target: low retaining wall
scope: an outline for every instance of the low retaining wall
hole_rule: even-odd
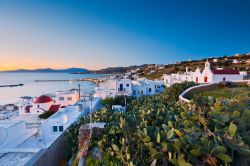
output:
[[[212,90],[217,87],[218,83],[211,83],[209,84],[204,84],[191,87],[185,90],[185,91],[180,94],[179,99],[180,102],[185,102],[187,103],[192,102],[188,99],[187,98],[188,96],[193,93],[204,91]],[[248,85],[250,84],[250,80],[243,80],[239,81],[232,81],[233,83],[240,84],[248,84]]]
[[[183,92],[180,94],[179,99],[182,102],[188,102],[186,103],[192,102],[188,99],[186,98],[192,93],[198,92],[206,90],[210,90],[214,89],[217,85],[216,83],[212,83],[210,84],[204,84],[191,87],[187,89]]]
[[[67,144],[65,136],[65,132],[59,136],[56,140],[56,141],[52,143],[52,144],[49,148],[45,149],[42,149],[25,164],[25,166],[58,166],[62,165],[63,166],[65,162],[65,155],[67,147]]]

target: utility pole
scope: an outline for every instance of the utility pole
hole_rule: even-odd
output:
[[[80,85],[81,87],[80,83],[78,86],[78,90],[79,100],[80,102],[81,96],[81,91],[80,93],[81,88]]]
[[[93,94],[91,93],[89,94],[90,104],[90,137],[92,137],[93,130],[92,127],[92,106]]]
[[[126,95],[124,95],[125,101],[125,110],[126,112],[126,107],[127,103],[126,99]]]

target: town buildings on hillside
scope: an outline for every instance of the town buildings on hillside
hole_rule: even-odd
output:
[[[134,96],[139,97],[145,95],[151,95],[159,93],[163,91],[163,81],[156,81],[141,79],[136,80],[124,79],[110,79],[106,81],[99,84],[99,86],[95,88],[95,91],[94,96],[97,97],[103,98],[119,96],[119,95]]]
[[[38,152],[43,149],[49,148],[70,125],[78,120],[81,116],[87,115],[91,112],[97,111],[101,106],[100,102],[100,98],[96,98],[86,94],[81,95],[81,100],[79,100],[79,93],[76,91],[68,91],[64,92],[58,92],[53,95],[43,95],[39,97],[33,99],[27,96],[22,97],[18,105],[19,109],[20,110],[12,109],[9,105],[6,110],[0,112],[5,115],[4,118],[0,119],[0,155],[1,153],[0,164],[9,159],[10,155],[8,154],[12,154],[12,160],[17,163],[23,165],[33,157]],[[39,114],[43,114],[49,111],[53,111],[55,113],[53,115],[46,119],[39,118]]]
[[[163,76],[164,84],[168,87],[175,83],[178,83],[186,81],[192,81],[196,83],[213,83],[213,82],[217,83],[223,81],[230,81],[243,80],[243,74],[238,71],[239,70],[225,69],[219,69],[213,70],[212,71],[209,60],[204,63],[206,64],[202,72],[199,67],[193,72],[192,71],[188,71],[188,67],[186,67],[186,72],[182,73],[175,73],[168,75],[164,74]]]

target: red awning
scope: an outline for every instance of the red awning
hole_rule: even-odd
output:
[[[61,105],[51,105],[49,109],[49,111],[56,112],[59,110],[60,106]]]
[[[224,69],[222,70],[213,70],[213,74],[240,74],[238,70]]]

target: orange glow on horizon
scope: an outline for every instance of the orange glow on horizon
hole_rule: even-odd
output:
[[[32,70],[37,69],[49,68],[54,69],[58,69],[75,68],[84,68],[90,70],[95,70],[104,69],[101,67],[89,67],[91,66],[87,67],[79,66],[80,65],[73,66],[59,65],[61,66],[51,65],[47,66],[33,65],[6,65],[0,64],[0,71],[8,71],[22,69]]]
[[[89,63],[89,61],[81,61],[77,62],[73,61],[67,61],[67,59],[62,59],[55,57],[51,56],[48,60],[48,58],[44,56],[34,56],[34,57],[25,55],[27,56],[22,55],[23,58],[19,58],[22,57],[17,55],[14,56],[10,54],[1,58],[0,59],[0,71],[5,71],[23,69],[33,70],[34,69],[41,69],[46,68],[57,69],[76,68],[84,68],[90,70],[97,70],[109,67],[113,67],[112,66],[97,64]]]

